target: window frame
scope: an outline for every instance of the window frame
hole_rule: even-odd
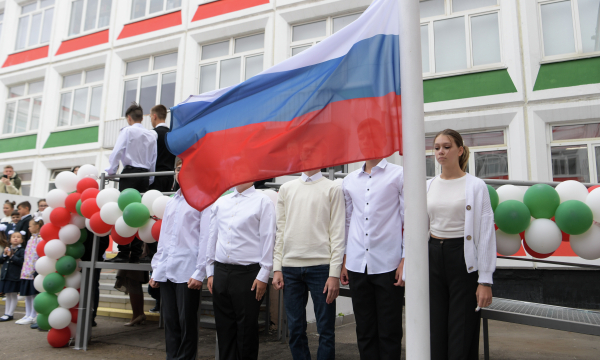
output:
[[[44,46],[49,45],[52,39],[52,35],[51,33],[48,39],[48,42],[41,42],[41,40],[46,12],[46,10],[52,8],[56,8],[56,4],[57,0],[50,6],[44,8],[40,8],[42,0],[35,0],[27,3],[19,4],[19,12],[22,12],[22,7],[36,3],[38,7],[37,6],[36,10],[26,14],[18,14],[17,19],[15,44],[14,48],[14,52],[18,53],[29,50],[38,48]],[[38,13],[42,14],[42,18],[40,24],[40,42],[34,45],[28,45],[29,39],[31,33],[31,29],[32,23],[31,18]],[[19,25],[20,19],[25,17],[29,17],[30,19],[28,23],[26,38],[26,45],[22,48],[18,49]],[[52,25],[50,24],[51,29],[53,28],[53,24],[56,13],[53,13]]]
[[[1,41],[1,36],[3,31],[4,19],[5,11],[4,9],[0,9],[0,39]]]
[[[31,192],[33,183],[33,170],[32,169],[28,170],[21,171],[15,172],[20,176],[21,180],[21,191],[23,192],[23,196],[31,196]],[[24,174],[30,174],[32,179],[28,180],[24,180],[22,176]],[[23,191],[23,187],[25,186],[29,186],[29,193],[27,194],[26,195]]]
[[[82,17],[80,27],[80,32],[76,34],[69,35],[70,23],[70,17],[72,13],[73,8],[72,7],[73,2],[78,0],[71,0],[70,3],[71,6],[69,12],[69,25],[67,29],[67,37],[62,41],[73,39],[92,34],[109,29],[111,24],[110,23],[112,16],[113,6],[116,0],[111,0],[111,6],[109,18],[109,24],[102,27],[98,27],[99,20],[100,16],[100,9],[102,4],[102,0],[98,0],[98,11],[96,15],[96,27],[90,30],[84,31],[85,21],[85,14],[87,10],[87,5],[90,0],[84,0],[84,5],[82,11]]]
[[[167,0],[163,0],[163,10],[152,13],[148,13],[150,5],[150,0],[146,0],[146,4],[145,15],[141,17],[133,18],[132,19],[133,13],[134,0],[131,0],[130,12],[129,19],[125,23],[125,25],[145,20],[179,11],[182,11],[184,5],[182,0],[180,6],[172,9],[166,10],[166,4]]]
[[[579,13],[579,0],[537,0],[536,6],[538,26],[539,44],[542,56],[539,63],[542,64],[558,62],[562,62],[567,60],[591,58],[600,56],[600,51],[583,53],[583,47],[580,22]],[[543,27],[542,29],[543,22],[541,8],[544,5],[554,3],[564,2],[565,1],[571,1],[571,13],[572,17],[575,51],[571,53],[547,56],[545,54],[543,32]]]
[[[452,0],[444,0],[444,14],[440,15],[432,16],[420,19],[420,26],[428,25],[428,43],[429,65],[429,72],[423,72],[423,79],[432,79],[471,73],[484,72],[492,70],[506,69],[503,47],[502,10],[499,0],[496,5],[488,6],[472,9],[462,11],[452,12]],[[465,34],[467,67],[464,69],[441,72],[435,72],[435,37],[434,24],[436,21],[453,19],[461,17],[465,18]],[[475,66],[473,63],[473,49],[472,26],[471,21],[473,17],[493,14],[498,13],[498,22],[500,61],[496,63]]]
[[[5,103],[2,125],[2,133],[0,134],[0,138],[4,138],[34,134],[37,134],[40,129],[42,117],[40,110],[40,117],[37,129],[30,129],[35,99],[41,99],[42,105],[43,107],[43,99],[45,83],[45,78],[35,80],[31,80],[7,86],[7,96]],[[18,114],[18,104],[20,100],[30,99],[28,111],[27,123],[26,130],[23,132],[16,133],[16,118]],[[8,133],[4,133],[4,126],[7,120],[6,115],[6,111],[9,104],[15,104],[12,131]],[[12,88],[21,85],[25,86],[24,92],[26,95],[10,98],[10,88]],[[34,94],[29,94],[30,84],[42,81],[44,84],[41,92]]]
[[[62,75],[61,87],[59,93],[57,120],[55,127],[56,129],[65,130],[83,128],[91,126],[98,126],[101,120],[102,115],[97,121],[89,121],[90,114],[92,95],[92,90],[95,88],[102,87],[101,106],[101,110],[104,96],[104,78],[93,83],[85,84],[87,72],[101,69],[105,69],[104,77],[106,74],[106,67],[96,67],[69,73]],[[85,118],[85,123],[74,125],[72,123],[73,117],[75,96],[74,93],[76,90],[88,88]],[[69,116],[69,125],[59,125],[62,102],[62,94],[71,93],[71,98]],[[63,87],[65,77],[76,74],[82,74],[81,83],[67,88]]]
[[[584,122],[560,122],[548,124],[548,138],[550,139],[549,144],[548,159],[549,163],[550,179],[554,179],[552,164],[552,147],[579,146],[586,146],[587,148],[588,161],[589,181],[591,183],[598,183],[599,179],[598,172],[599,169],[596,168],[596,159],[595,148],[600,146],[600,137],[596,138],[567,139],[554,141],[552,135],[552,128],[556,127],[574,125],[582,125],[600,122],[600,121],[593,122],[588,121]]]

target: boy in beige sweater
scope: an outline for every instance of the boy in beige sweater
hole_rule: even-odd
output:
[[[343,192],[340,186],[322,176],[319,169],[301,174],[301,178],[282,185],[280,189],[277,206],[277,232],[274,253],[274,276],[273,283],[275,290],[284,289],[284,300],[290,336],[289,345],[294,359],[310,359],[306,329],[306,308],[309,291],[313,301],[319,336],[318,360],[335,359],[335,336],[334,331],[336,311],[335,300],[339,293],[339,280],[345,248],[345,204]]]

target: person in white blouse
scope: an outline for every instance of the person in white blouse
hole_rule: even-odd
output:
[[[255,189],[252,182],[238,185],[232,193],[221,197],[214,204],[211,209],[209,238],[207,247],[206,268],[208,279],[207,286],[212,295],[219,350],[220,360],[258,359],[259,333],[258,322],[259,312],[273,266],[273,249],[275,240],[276,222],[274,204],[267,195]]]
[[[494,217],[487,187],[483,181],[465,172],[469,157],[469,150],[459,133],[454,130],[447,129],[438,133],[434,139],[434,148],[436,160],[442,167],[442,173],[427,182],[427,208],[430,229],[429,248],[429,267],[431,360],[460,359],[474,360],[479,358],[480,308],[489,306],[492,301],[492,285],[496,262],[496,242],[494,224]]]
[[[180,190],[168,201],[163,218],[157,252],[154,256],[151,263],[153,271],[149,284],[152,288],[161,288],[161,315],[164,319],[167,359],[196,359],[198,343],[198,319],[197,314],[200,303],[202,284],[206,276],[206,245],[210,220],[207,210],[200,212],[188,205]],[[175,170],[175,177],[176,181],[181,168],[181,160],[177,159]]]

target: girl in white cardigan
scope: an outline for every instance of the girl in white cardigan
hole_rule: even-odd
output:
[[[437,134],[434,140],[435,157],[442,167],[442,174],[427,182],[427,206],[430,223],[429,254],[431,351],[431,360],[462,359],[478,359],[479,348],[480,316],[479,309],[490,305],[492,301],[492,278],[496,262],[496,244],[494,224],[494,217],[486,184],[480,179],[465,172],[469,157],[469,150],[459,133],[449,128]]]

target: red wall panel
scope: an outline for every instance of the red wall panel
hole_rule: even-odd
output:
[[[99,32],[64,41],[61,44],[56,54],[58,55],[82,49],[106,43],[108,43],[109,39],[109,30],[108,29]]]
[[[192,22],[216,16],[252,7],[269,3],[269,0],[221,0],[215,2],[199,5],[195,14],[192,20]]]
[[[49,47],[48,45],[42,47],[21,52],[12,54],[8,56],[4,63],[2,67],[6,67],[23,63],[39,59],[48,57]]]
[[[147,33],[183,24],[182,23],[181,11],[175,12],[160,16],[125,25],[118,37],[118,39],[122,39]]]

